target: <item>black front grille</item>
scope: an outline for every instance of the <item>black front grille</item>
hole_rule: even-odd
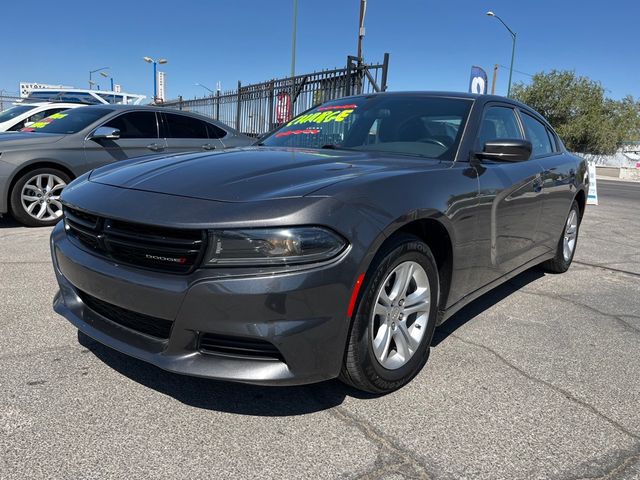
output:
[[[206,231],[196,229],[176,229],[151,226],[115,220],[94,215],[65,206],[64,213],[66,230],[70,236],[92,251],[119,262],[156,270],[178,273],[188,273],[196,267],[202,258],[206,244]]]
[[[204,353],[222,354],[239,357],[268,360],[276,360],[284,362],[284,358],[278,349],[272,343],[260,339],[235,337],[210,333],[201,333],[199,339],[199,350]]]
[[[86,306],[98,314],[110,321],[132,330],[161,339],[168,339],[170,335],[171,329],[173,322],[168,320],[155,317],[143,314],[119,307],[94,297],[87,293],[82,291],[78,291],[78,295]]]

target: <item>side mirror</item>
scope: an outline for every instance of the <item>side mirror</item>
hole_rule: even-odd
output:
[[[484,144],[483,151],[474,153],[477,158],[499,161],[514,162],[526,161],[530,158],[532,151],[532,145],[530,141],[519,139],[499,139],[488,141]]]
[[[27,121],[25,122],[24,123],[24,127],[28,127],[32,125],[32,124],[36,122]]]
[[[89,139],[94,140],[106,139],[110,139],[114,140],[120,138],[120,133],[119,129],[108,127],[99,127],[94,131],[90,134]]]

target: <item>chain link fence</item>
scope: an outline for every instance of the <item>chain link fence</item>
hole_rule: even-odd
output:
[[[6,94],[0,91],[0,112],[12,107],[15,103],[23,100],[23,97]]]

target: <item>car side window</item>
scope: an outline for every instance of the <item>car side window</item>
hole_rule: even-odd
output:
[[[158,132],[155,112],[136,111],[123,114],[107,122],[104,126],[120,130],[120,139],[145,138],[158,138]]]
[[[523,122],[527,136],[527,138],[532,144],[533,150],[532,148],[533,157],[538,157],[551,154],[554,150],[546,127],[540,122],[531,116],[523,112],[522,117]]]
[[[204,139],[208,138],[207,123],[198,119],[184,115],[168,113],[165,113],[167,136],[169,138],[191,138]]]
[[[219,139],[224,137],[228,134],[227,133],[226,131],[220,128],[215,125],[207,123],[206,126],[207,128],[208,138],[213,139]]]
[[[492,140],[507,139],[523,139],[522,133],[514,109],[508,107],[496,106],[491,106],[485,110],[481,124],[477,142],[477,148],[482,149],[485,143]]]

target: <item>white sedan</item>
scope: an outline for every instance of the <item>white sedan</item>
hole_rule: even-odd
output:
[[[19,103],[5,110],[0,112],[0,132],[18,131],[53,114],[69,109],[83,106],[83,104],[75,103],[47,102],[36,102],[32,103]]]

